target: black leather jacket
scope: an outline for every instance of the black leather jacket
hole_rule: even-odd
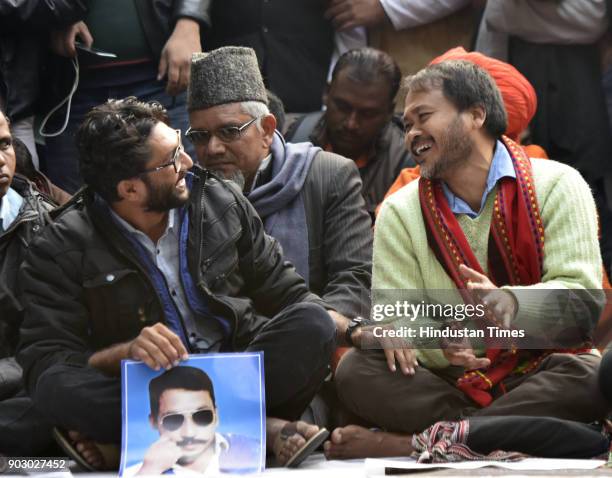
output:
[[[0,96],[6,104],[6,111],[14,121],[30,115],[38,110],[36,103],[41,93],[41,79],[43,75],[51,89],[45,92],[45,104],[41,110],[49,109],[49,105],[57,105],[57,99],[66,96],[72,84],[74,74],[68,60],[47,52],[49,30],[66,27],[84,18],[87,11],[86,0],[0,0]],[[135,0],[140,19],[148,42],[154,55],[158,57],[178,18],[192,18],[204,24],[209,24],[208,12],[210,0]]]
[[[165,320],[162,305],[147,274],[124,237],[107,214],[103,214],[93,206],[92,195],[85,190],[63,209],[59,217],[30,248],[30,252],[21,270],[20,280],[27,303],[18,359],[24,370],[26,385],[32,391],[40,374],[49,368],[66,363],[84,367],[91,353],[136,337],[142,328]],[[231,339],[223,350],[243,350],[264,323],[289,305],[308,300],[326,306],[319,298],[311,293],[292,265],[284,260],[278,243],[264,232],[261,221],[250,204],[234,186],[194,166],[195,177],[191,190],[189,209],[188,265],[194,282],[205,297],[213,314],[231,321]]]

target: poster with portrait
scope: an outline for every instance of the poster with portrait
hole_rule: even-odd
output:
[[[263,354],[259,352],[219,354],[195,355],[168,370],[153,371],[145,363],[127,360],[122,362],[122,411],[123,419],[120,475],[125,477],[170,474],[186,476],[221,476],[228,473],[262,472],[265,467],[265,399]]]

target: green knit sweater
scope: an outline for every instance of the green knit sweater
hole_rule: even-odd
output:
[[[505,287],[514,293],[520,305],[513,325],[530,333],[541,333],[559,320],[559,304],[552,304],[543,299],[546,294],[523,293],[518,289],[570,289],[600,307],[602,298],[602,264],[597,236],[597,218],[595,204],[588,185],[576,170],[566,165],[550,160],[532,159],[534,182],[545,234],[544,257],[542,283],[527,287]],[[387,199],[383,204],[376,224],[373,257],[373,303],[377,303],[376,296],[384,296],[386,290],[405,290],[408,297],[413,289],[452,289],[457,304],[461,299],[454,284],[429,247],[418,195],[418,181],[413,181]],[[462,213],[457,218],[471,247],[483,270],[487,271],[488,242],[493,205],[497,187],[488,196],[485,206],[479,216],[473,219]],[[416,352],[423,366],[439,368],[449,365],[440,350],[422,349]],[[598,309],[590,315],[596,316]]]

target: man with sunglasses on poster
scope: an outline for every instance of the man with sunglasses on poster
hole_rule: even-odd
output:
[[[26,306],[18,360],[24,369],[24,383],[37,408],[57,428],[56,437],[73,458],[88,468],[111,469],[116,466],[98,444],[118,444],[121,436],[120,364],[123,359],[141,360],[154,370],[170,369],[193,353],[264,351],[268,449],[285,465],[320,429],[298,420],[329,372],[329,362],[335,346],[336,329],[323,301],[312,293],[290,263],[285,260],[277,242],[265,234],[260,219],[237,187],[194,165],[182,147],[180,131],[169,128],[166,110],[157,102],[145,103],[132,98],[112,100],[89,111],[77,134],[81,173],[87,185],[59,214],[54,223],[30,248],[20,275]],[[298,430],[287,441],[280,438],[286,428]]]
[[[258,463],[259,446],[257,442],[245,436],[234,434],[222,434],[218,432],[219,416],[213,383],[207,373],[197,367],[177,366],[150,380],[149,386],[150,410],[149,420],[152,427],[159,432],[160,437],[146,451],[143,461],[127,468],[122,476],[149,476],[165,474],[186,475],[194,472],[207,476],[212,476],[219,472],[244,472],[249,471],[248,465]]]

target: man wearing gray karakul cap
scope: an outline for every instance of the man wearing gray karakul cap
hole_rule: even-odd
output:
[[[287,143],[276,129],[276,120],[268,109],[266,92],[254,50],[242,47],[223,47],[209,53],[195,54],[192,58],[191,80],[188,96],[190,127],[186,136],[193,142],[200,165],[240,184],[245,195],[262,218],[266,232],[280,242],[286,257],[306,280],[311,291],[323,299],[336,323],[339,344],[359,345],[359,316],[369,314],[368,292],[370,288],[372,239],[370,222],[361,193],[361,180],[354,162],[336,154],[326,152],[310,143]]]

